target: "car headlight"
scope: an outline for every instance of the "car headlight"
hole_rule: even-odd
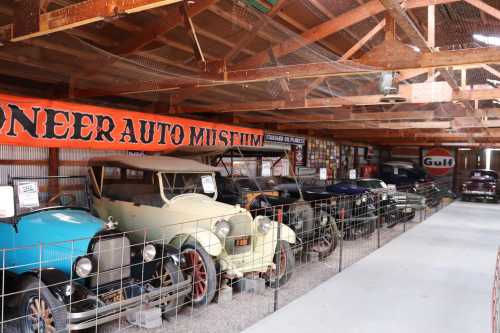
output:
[[[75,274],[79,277],[84,278],[88,277],[91,273],[93,268],[93,265],[91,259],[87,257],[81,257],[76,260],[76,261],[74,265],[74,270]]]
[[[321,226],[323,226],[323,227],[327,225],[329,221],[329,217],[327,213],[322,211],[320,214],[320,221],[319,221]]]
[[[143,249],[142,253],[143,259],[145,262],[149,262],[153,260],[156,256],[156,247],[152,244],[147,244]]]
[[[271,220],[266,216],[257,216],[254,220],[257,226],[257,230],[262,234],[267,234],[271,228],[272,224]]]
[[[216,222],[214,226],[214,230],[215,234],[219,236],[220,238],[224,238],[228,236],[231,230],[231,226],[227,220],[221,219]]]

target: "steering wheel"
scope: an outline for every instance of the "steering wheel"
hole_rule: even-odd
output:
[[[59,199],[64,195],[66,195],[70,197],[71,199],[69,203],[66,205],[70,205],[75,203],[76,201],[76,196],[73,194],[69,192],[63,191],[61,191],[47,201],[47,205],[50,205],[58,199]]]

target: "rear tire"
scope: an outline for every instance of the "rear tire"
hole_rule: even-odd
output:
[[[192,284],[191,300],[194,306],[199,306],[211,303],[214,298],[217,287],[217,275],[215,263],[212,258],[199,243],[192,239],[188,239],[182,247],[182,252],[186,261],[183,267],[182,267],[184,274],[190,275],[192,279]]]
[[[18,307],[20,332],[25,333],[37,333],[68,332],[67,327],[67,315],[66,306],[53,295],[44,283],[33,277],[29,277],[24,282],[20,289],[25,291],[19,297]]]

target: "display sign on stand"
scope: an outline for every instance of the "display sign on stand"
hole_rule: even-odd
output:
[[[39,201],[38,192],[39,194],[38,185],[36,182],[23,182],[18,184],[18,200],[20,208],[35,208],[40,206]]]
[[[201,177],[202,185],[204,193],[208,194],[215,193],[215,187],[214,183],[213,178],[212,176],[203,176]]]
[[[262,166],[261,175],[264,177],[270,177],[272,175],[271,172],[271,161],[264,161],[262,162]]]
[[[327,169],[325,168],[320,168],[319,172],[319,176],[320,180],[327,180]]]

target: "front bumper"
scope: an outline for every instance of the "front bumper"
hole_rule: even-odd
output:
[[[472,196],[485,197],[492,198],[496,197],[496,192],[484,191],[478,191],[470,190],[468,191],[464,191],[463,190],[462,195]]]
[[[396,204],[396,208],[404,212],[408,212],[408,210],[413,210],[411,211],[418,210],[422,210],[426,208],[426,205],[424,204]]]
[[[131,283],[116,291],[125,295],[122,299],[109,304],[105,304],[96,297],[88,297],[81,301],[75,301],[76,305],[67,306],[68,308],[69,323],[68,330],[79,330],[91,328],[120,318],[129,313],[139,311],[145,306],[156,306],[166,302],[177,298],[182,299],[191,292],[191,280],[189,278],[183,281],[168,287],[149,289],[139,284]]]

